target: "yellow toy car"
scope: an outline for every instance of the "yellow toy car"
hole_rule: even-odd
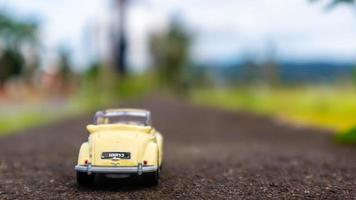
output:
[[[99,110],[95,115],[93,124],[86,127],[89,132],[88,141],[83,143],[80,148],[77,165],[75,167],[77,178],[77,183],[81,185],[93,185],[96,174],[103,174],[107,177],[112,178],[126,178],[132,176],[142,176],[145,183],[149,185],[157,185],[159,181],[159,175],[162,164],[163,138],[161,134],[151,126],[151,116],[149,111],[136,109],[111,109],[103,112]]]

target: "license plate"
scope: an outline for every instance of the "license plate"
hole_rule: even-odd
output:
[[[115,158],[124,159],[130,159],[130,153],[128,152],[103,152],[101,158],[104,159],[111,159]]]

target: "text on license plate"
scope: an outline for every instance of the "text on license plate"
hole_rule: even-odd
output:
[[[102,159],[110,159],[114,158],[125,159],[130,159],[130,153],[128,152],[103,152],[101,156]]]

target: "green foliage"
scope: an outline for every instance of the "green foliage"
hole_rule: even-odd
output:
[[[354,0],[330,0],[330,3],[334,4],[345,3],[353,3],[356,1]],[[315,2],[320,1],[322,0],[310,0],[308,1]]]
[[[335,4],[343,3],[352,4],[356,1],[354,0],[334,0],[330,3],[337,5]]]
[[[168,32],[166,33],[153,35],[150,42],[150,47],[153,60],[153,66],[158,76],[159,81],[162,85],[167,86],[175,90],[179,90],[184,89],[185,85],[187,81],[187,69],[184,68],[188,66],[190,45],[191,41],[190,36],[179,22],[173,21]]]
[[[149,75],[150,74],[144,74],[146,75],[128,76],[123,79],[120,80],[122,81],[117,82],[116,89],[118,96],[118,98],[129,99],[139,97],[141,97],[147,94],[147,92],[153,90],[155,84],[154,82],[154,78]]]
[[[70,51],[65,48],[61,48],[59,52],[59,73],[61,76],[64,82],[67,82],[72,72],[71,66],[70,55]]]
[[[2,49],[0,49],[0,87],[2,87],[5,81],[13,77],[22,73],[25,64],[23,56],[20,51],[21,46],[25,44],[31,45],[35,45],[37,42],[37,35],[38,23],[34,22],[30,22],[22,21],[16,19],[8,14],[4,13],[0,11],[0,40]]]
[[[84,73],[84,77],[88,79],[97,79],[99,76],[101,66],[102,68],[103,66],[98,62],[94,62],[96,63],[92,63],[89,67]]]
[[[244,84],[246,83],[251,84],[257,82],[260,78],[259,73],[259,69],[260,67],[255,63],[251,60],[247,60],[243,65],[244,69],[242,73],[244,78],[243,80]]]
[[[328,0],[329,3],[326,8],[329,9],[331,9],[339,5],[340,4],[346,4],[353,5],[355,4],[355,0]],[[323,0],[308,0],[311,2],[318,2]]]
[[[0,86],[2,86],[5,81],[10,78],[18,75],[22,73],[24,63],[22,55],[16,50],[10,49],[5,49],[0,56]]]
[[[148,75],[128,75],[124,77],[117,76],[117,74],[113,72],[111,68],[102,64],[103,63],[96,62],[91,65],[88,70],[86,70],[82,78],[81,85],[74,102],[80,107],[84,107],[88,109],[106,107],[116,103],[124,99],[125,100],[138,97],[143,95],[153,88],[154,82],[152,77]]]
[[[37,35],[38,23],[34,21],[32,22],[16,20],[15,18],[5,13],[0,11],[0,39],[3,40],[4,44],[5,44],[5,48],[12,48],[17,47],[22,44],[27,42],[28,43],[36,43],[37,41]]]
[[[356,144],[356,127],[355,127],[351,129],[342,133],[336,135],[335,137],[335,141],[339,143],[346,144]]]
[[[355,86],[356,86],[356,65],[353,69],[352,75],[352,79]]]

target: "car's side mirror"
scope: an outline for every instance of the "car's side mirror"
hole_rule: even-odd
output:
[[[93,133],[97,131],[98,131],[98,129],[99,127],[95,125],[89,125],[86,127],[89,133]]]

